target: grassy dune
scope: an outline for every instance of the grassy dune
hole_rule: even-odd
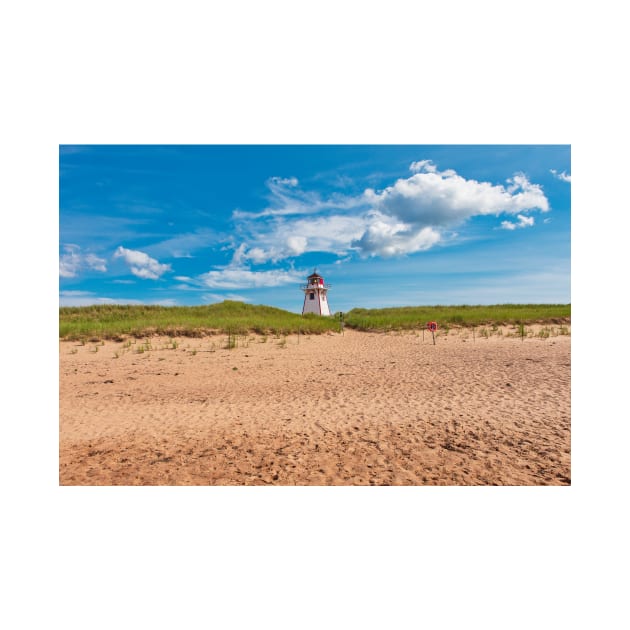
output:
[[[378,309],[370,309],[356,308],[348,312],[345,319],[348,326],[360,330],[388,330],[415,329],[425,326],[427,321],[436,321],[440,327],[451,326],[460,326],[499,325],[545,323],[561,324],[570,322],[571,305],[533,304],[503,304],[490,306],[474,305],[405,307]]]
[[[256,306],[234,301],[226,301],[206,306],[178,307],[124,305],[102,305],[86,307],[60,307],[60,337],[66,339],[82,339],[86,338],[113,339],[129,336],[142,337],[150,334],[192,336],[200,336],[212,333],[226,333],[243,334],[250,332],[265,334],[287,334],[300,332],[314,334],[338,329],[338,323],[331,318],[324,318],[314,315],[301,316],[284,310],[266,306]]]
[[[226,301],[217,304],[191,307],[170,307],[134,305],[102,305],[86,307],[60,307],[59,312],[59,330],[61,339],[121,339],[127,337],[144,337],[151,334],[178,336],[199,336],[215,333],[245,334],[249,332],[264,334],[294,334],[298,332],[313,334],[339,330],[339,320],[310,314],[304,316],[268,306],[253,305],[232,301]],[[427,321],[436,321],[440,327],[498,324],[565,323],[570,322],[570,305],[497,305],[493,306],[455,306],[407,307],[380,309],[354,309],[345,314],[346,326],[360,330],[390,330],[413,329],[424,327]]]

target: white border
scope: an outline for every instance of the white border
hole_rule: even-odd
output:
[[[558,2],[446,4],[392,0],[388,3],[209,3],[113,2],[92,7],[78,2],[36,3],[3,10],[2,51],[6,60],[3,171],[8,188],[4,249],[5,329],[10,371],[4,410],[5,545],[8,549],[5,627],[62,626],[67,629],[162,627],[378,628],[389,627],[491,628],[614,627],[626,616],[613,566],[627,563],[626,520],[614,499],[625,459],[625,408],[614,399],[626,386],[610,360],[623,359],[614,324],[624,317],[616,297],[624,293],[609,252],[621,249],[625,216],[609,214],[623,208],[618,153],[627,135],[619,60],[628,57],[618,4],[603,1],[597,9],[607,16],[600,40],[590,26],[600,19],[581,4]],[[574,323],[573,488],[250,489],[59,489],[56,470],[57,340],[57,150],[59,143],[536,143],[573,144],[573,287]],[[584,362],[599,366],[594,375]]]

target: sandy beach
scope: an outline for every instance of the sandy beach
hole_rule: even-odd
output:
[[[250,336],[238,338],[236,348],[227,349],[227,335],[172,339],[159,337],[121,342],[60,342],[60,418],[59,469],[60,485],[571,485],[570,394],[570,335],[515,337],[513,329],[504,328],[486,337],[463,330],[438,335],[434,346],[429,332],[371,333],[348,331],[317,336]]]

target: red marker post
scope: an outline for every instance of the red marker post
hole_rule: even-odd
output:
[[[431,321],[427,323],[427,329],[431,331],[433,340],[433,345],[435,345],[435,332],[438,328],[437,322],[433,321]]]

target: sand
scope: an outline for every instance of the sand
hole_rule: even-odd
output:
[[[60,418],[59,469],[60,485],[571,485],[570,411],[570,335],[513,337],[514,329],[504,328],[486,338],[465,330],[439,334],[434,345],[429,332],[368,333],[346,330],[343,335],[240,337],[236,348],[226,349],[226,335],[173,339],[158,337],[132,342],[60,342]]]

